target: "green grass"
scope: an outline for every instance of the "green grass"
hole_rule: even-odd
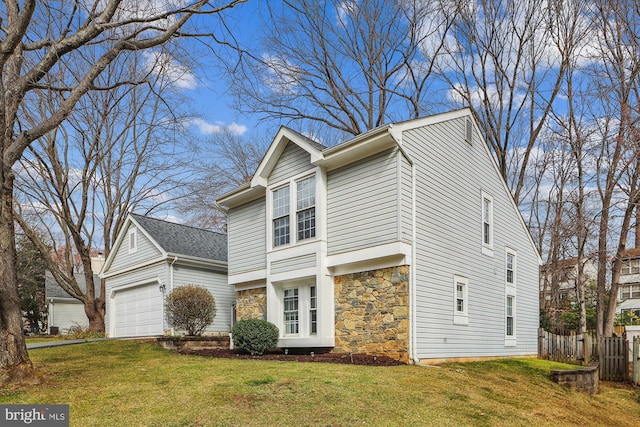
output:
[[[640,415],[639,390],[606,382],[596,397],[573,392],[549,381],[549,371],[566,365],[531,359],[520,359],[447,365],[437,368],[412,366],[376,367],[314,363],[219,359],[177,355],[151,345],[127,341],[105,341],[78,345],[30,351],[32,360],[49,378],[46,385],[0,390],[0,403],[70,404],[71,426],[348,426],[359,425],[382,426],[481,426],[636,425]]]

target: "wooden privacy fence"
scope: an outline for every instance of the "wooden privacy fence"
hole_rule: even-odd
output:
[[[632,367],[633,365],[633,376],[632,380],[636,385],[640,385],[640,336],[636,336],[633,340]]]
[[[551,360],[565,363],[586,365],[592,360],[592,355],[596,354],[595,347],[596,342],[594,333],[578,334],[574,331],[562,335],[549,332],[539,328],[538,357],[541,359]]]
[[[628,342],[624,336],[622,337],[608,337],[604,338],[603,354],[600,358],[600,379],[611,381],[627,381],[629,377],[628,346]]]
[[[631,353],[626,336],[604,338],[602,357],[598,357],[597,344],[595,333],[578,334],[574,331],[563,334],[555,334],[539,328],[538,358],[566,363],[586,365],[592,360],[598,360],[600,365],[600,379],[611,381],[629,381],[629,361],[631,357],[633,372],[633,382],[640,385],[640,337],[634,337],[632,351]]]

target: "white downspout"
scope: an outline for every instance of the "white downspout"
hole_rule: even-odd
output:
[[[170,283],[170,287],[169,292],[172,292],[174,288],[174,264],[177,262],[178,258],[176,255],[173,260],[170,264],[170,278],[169,276]],[[172,327],[170,331],[171,336],[175,336],[175,331]],[[163,321],[164,323],[164,319],[163,317]]]
[[[416,272],[417,268],[416,241],[417,243],[417,214],[416,191],[416,167],[414,162],[410,160],[411,164],[412,186],[411,194],[412,200],[412,233],[411,252],[412,262],[410,268],[410,296],[409,300],[410,320],[410,332],[411,336],[410,343],[411,357],[414,363],[418,365],[419,361],[417,355],[417,328],[416,321],[417,317],[416,312],[416,296],[417,276]]]

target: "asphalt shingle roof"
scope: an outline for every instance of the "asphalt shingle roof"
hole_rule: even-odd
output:
[[[45,296],[48,300],[48,298],[72,298],[56,281],[50,271],[46,271],[45,276]],[[86,283],[85,279],[84,274],[80,273],[74,273],[74,276],[81,290],[84,292],[86,291]],[[98,275],[94,274],[94,282],[97,286],[100,282],[100,279]],[[97,292],[99,292],[99,288],[98,286]]]
[[[168,253],[178,255],[182,255],[227,262],[227,235],[202,229],[166,221],[135,214],[130,214],[133,218],[151,237],[157,243]]]

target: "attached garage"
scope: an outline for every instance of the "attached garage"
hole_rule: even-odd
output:
[[[163,304],[162,293],[157,282],[146,285],[123,289],[115,292],[114,299],[114,321],[115,331],[113,336],[118,337],[147,336],[163,335]]]

